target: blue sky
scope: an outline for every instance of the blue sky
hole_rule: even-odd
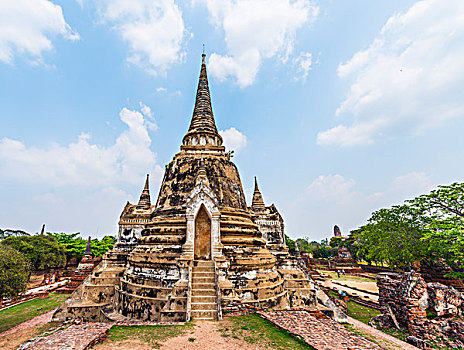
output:
[[[285,218],[287,235],[319,240],[331,234],[333,225],[338,224],[344,234],[364,223],[373,210],[396,204],[439,185],[463,180],[464,80],[464,3],[458,0],[386,1],[233,0],[154,1],[142,0],[64,0],[19,0],[0,3],[0,228],[19,228],[36,233],[45,222],[48,230],[98,235],[116,234],[118,217],[126,201],[137,201],[147,172],[151,174],[151,198],[155,202],[164,168],[178,150],[191,118],[203,44],[206,48],[208,69],[215,119],[229,149],[233,149],[247,198],[251,202],[253,176],[257,176],[266,204],[275,203]]]

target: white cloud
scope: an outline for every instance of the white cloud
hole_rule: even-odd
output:
[[[91,143],[89,134],[83,133],[79,136],[77,142],[64,146],[54,143],[48,148],[27,147],[23,142],[5,137],[0,140],[0,161],[2,165],[0,169],[0,177],[4,179],[12,179],[29,183],[35,183],[50,184],[54,186],[113,186],[119,184],[132,184],[139,185],[147,172],[160,174],[160,168],[156,161],[156,154],[150,150],[151,141],[147,130],[148,126],[147,121],[142,112],[123,108],[118,116],[129,127],[119,135],[113,145],[106,147]],[[147,106],[142,105],[145,112],[147,113]]]
[[[237,83],[241,88],[253,84],[263,60],[278,56],[285,63],[293,51],[293,47],[297,30],[315,18],[319,9],[308,0],[237,0],[233,1],[223,0],[196,0],[206,4],[212,20],[215,25],[224,31],[227,50],[227,55],[212,53],[209,59],[209,69],[212,75],[221,80],[225,80],[230,76],[235,77]]]
[[[220,130],[219,132],[222,137],[224,142],[224,146],[229,150],[231,150],[238,151],[246,146],[247,142],[247,136],[242,133],[232,126],[231,128],[230,128],[226,130]]]
[[[464,116],[464,102],[462,93],[464,89],[464,2],[460,0],[441,1],[437,0],[425,0],[416,2],[406,13],[396,14],[389,18],[379,34],[367,49],[358,52],[347,62],[339,65],[338,74],[340,78],[351,79],[352,84],[348,95],[336,111],[337,116],[345,116],[350,113],[354,118],[351,125],[340,125],[318,134],[317,143],[323,145],[353,146],[373,143],[378,138],[397,134],[399,130],[414,135],[441,124],[450,119]]]
[[[158,125],[157,125],[154,117],[150,107],[145,105],[141,102],[140,103],[141,111],[145,118],[145,123],[151,131],[157,131],[158,129]]]
[[[337,174],[333,175],[331,174],[326,176],[322,175],[317,178],[311,184],[308,188],[307,191],[310,196],[314,198],[320,199],[324,199],[343,196],[349,195],[350,192],[355,183],[354,179],[345,180],[343,176]]]
[[[25,55],[35,63],[41,62],[42,58],[42,53],[53,49],[51,38],[58,35],[70,40],[79,40],[79,35],[72,30],[63,17],[62,8],[47,0],[15,0],[13,1],[0,1],[0,60],[6,63],[12,63],[16,55]]]
[[[113,26],[130,48],[130,54],[127,59],[130,63],[143,67],[153,74],[164,74],[171,65],[182,61],[185,54],[183,48],[187,35],[180,8],[171,0],[152,1],[148,0],[100,0],[96,2],[103,21]]]
[[[301,74],[293,79],[297,80],[301,80],[305,81],[312,67],[312,54],[308,52],[302,52],[298,57],[294,59],[294,63],[298,66],[297,71]]]
[[[317,177],[295,201],[294,199],[286,211],[288,231],[293,234],[308,235],[313,239],[319,240],[330,235],[334,225],[340,225],[343,234],[348,234],[350,230],[354,229],[364,224],[372,212],[378,209],[401,203],[418,195],[427,192],[432,189],[430,178],[423,172],[412,172],[394,178],[387,186],[378,191],[367,193],[358,190],[354,179],[347,179],[339,174],[322,175]],[[300,232],[296,231],[293,227],[304,227],[306,231]]]
[[[118,218],[127,200],[136,202],[143,186],[146,174],[150,173],[151,184],[157,185],[162,178],[163,170],[157,163],[157,156],[150,148],[152,142],[148,131],[152,110],[141,102],[141,111],[124,108],[119,112],[119,117],[126,127],[117,137],[112,145],[102,146],[91,142],[91,135],[82,132],[77,141],[63,146],[54,143],[47,147],[26,146],[23,142],[5,137],[0,140],[0,183],[9,184],[1,187],[0,221],[4,227],[14,227],[36,232],[44,222],[48,230],[72,232],[77,231],[93,235],[116,234]],[[152,199],[156,194],[156,187],[151,187]]]

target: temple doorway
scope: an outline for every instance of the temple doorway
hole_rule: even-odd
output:
[[[195,225],[194,248],[194,259],[211,259],[211,220],[208,214],[204,205],[202,204],[199,210],[195,220]]]

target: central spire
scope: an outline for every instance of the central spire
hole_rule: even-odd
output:
[[[196,148],[208,148],[221,147],[223,141],[217,130],[214,118],[208,82],[205,59],[206,56],[203,52],[200,75],[197,90],[195,104],[189,129],[183,140],[183,146],[193,146]]]

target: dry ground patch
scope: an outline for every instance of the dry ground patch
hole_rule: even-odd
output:
[[[305,343],[287,332],[276,327],[270,322],[256,315],[245,315],[247,316],[227,317],[220,321],[198,321],[178,326],[152,326],[114,327],[109,331],[107,339],[101,343],[94,345],[92,349],[99,350],[109,350],[126,349],[137,350],[160,349],[164,350],[191,349],[209,349],[246,350],[269,349],[293,349],[297,350],[308,349],[314,349]]]

